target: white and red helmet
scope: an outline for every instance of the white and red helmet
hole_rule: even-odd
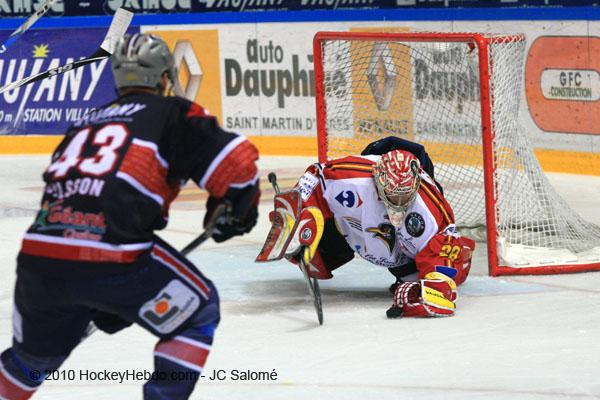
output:
[[[377,190],[380,198],[386,207],[391,223],[398,228],[402,223],[402,219],[406,211],[412,204],[416,197],[421,180],[421,169],[419,160],[411,153],[403,150],[395,150],[386,153],[377,161],[373,169],[373,174]]]

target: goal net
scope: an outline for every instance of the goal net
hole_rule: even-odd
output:
[[[395,33],[319,32],[314,39],[314,56],[317,91],[317,121],[320,162],[359,152],[370,142],[391,135],[422,143],[434,162],[436,179],[442,184],[447,198],[454,209],[457,225],[468,236],[481,236],[487,243],[490,274],[543,274],[600,269],[600,228],[584,220],[573,211],[551,186],[538,163],[527,135],[519,125],[518,116],[522,87],[525,44],[525,36],[457,33]]]

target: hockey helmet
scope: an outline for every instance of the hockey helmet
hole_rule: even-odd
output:
[[[412,153],[401,150],[394,150],[381,156],[373,168],[373,174],[378,194],[386,208],[392,224],[397,227],[402,224],[402,219],[407,209],[411,206],[415,199],[421,182],[421,169],[419,161]]]
[[[129,87],[138,87],[161,88],[162,79],[163,73],[167,72],[169,79],[173,85],[176,75],[176,70],[173,57],[167,45],[162,39],[157,36],[149,34],[127,34],[120,39],[111,58],[112,64],[112,69],[117,89]]]

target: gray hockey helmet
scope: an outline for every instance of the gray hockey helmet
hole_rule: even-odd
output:
[[[149,34],[127,34],[120,39],[111,58],[112,64],[112,69],[117,89],[121,89],[127,87],[141,87],[160,88],[162,80],[163,73],[167,71],[168,77],[173,84],[176,76],[176,71],[173,57],[166,43],[159,37]]]

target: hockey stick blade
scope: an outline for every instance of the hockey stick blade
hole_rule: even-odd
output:
[[[126,32],[131,22],[133,17],[133,13],[129,11],[119,7],[115,13],[108,31],[99,49],[105,50],[108,54],[112,54],[114,52],[116,45],[118,41]]]
[[[114,17],[108,32],[102,43],[100,48],[92,55],[86,58],[69,63],[23,79],[6,85],[0,89],[0,94],[50,77],[64,73],[95,62],[100,61],[110,56],[119,38],[125,33],[133,16],[132,12],[122,9],[118,9]],[[117,36],[119,33],[121,36]]]
[[[26,21],[22,24],[7,38],[5,42],[0,45],[0,54],[6,52],[10,46],[16,42],[22,35],[24,33],[52,7],[58,0],[48,0],[40,6],[32,15],[28,17]]]
[[[310,278],[306,264],[304,262],[303,257],[300,257],[299,265],[305,279],[309,292],[313,299],[313,302],[317,316],[319,325],[323,325],[323,317],[322,304],[320,292],[320,289],[317,278]]]

